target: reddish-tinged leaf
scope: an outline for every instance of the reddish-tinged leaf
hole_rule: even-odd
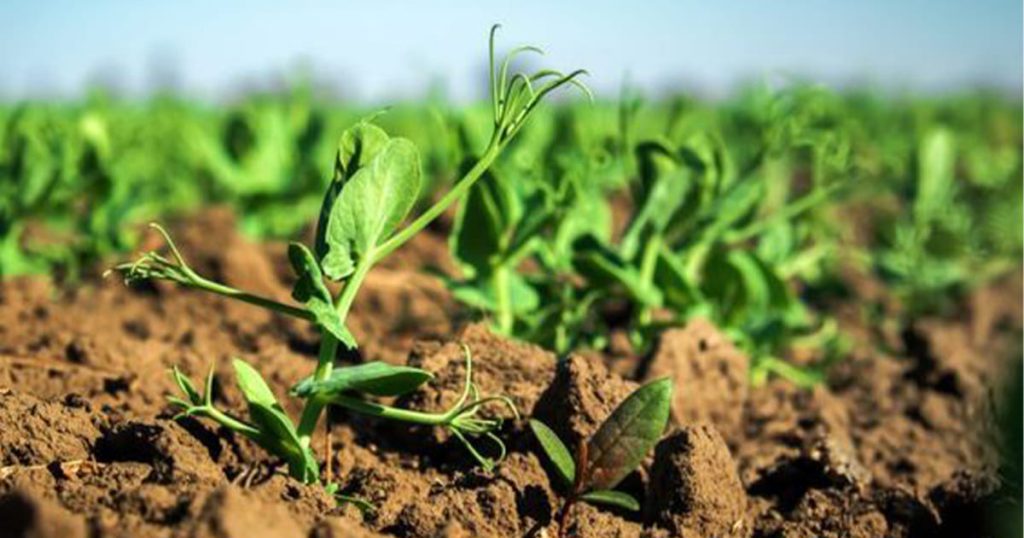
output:
[[[587,490],[611,490],[639,464],[660,438],[668,420],[673,383],[668,379],[659,379],[639,388],[623,401],[604,422],[588,443],[589,463],[585,486]]]

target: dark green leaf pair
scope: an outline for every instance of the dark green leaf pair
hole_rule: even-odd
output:
[[[762,261],[752,252],[740,250],[717,251],[710,256],[703,273],[702,295],[717,309],[717,316],[731,326],[742,326],[768,318],[786,321],[788,326],[801,324],[804,314],[783,281],[770,266]]]
[[[625,493],[611,490],[635,469],[658,442],[667,424],[673,387],[670,379],[660,379],[642,386],[625,399],[609,416],[574,459],[569,450],[549,427],[535,419],[530,421],[531,428],[565,486],[572,488],[571,497],[593,502],[613,505],[632,510],[640,509],[637,501]]]
[[[613,250],[589,234],[578,239],[574,244],[575,252],[573,263],[576,270],[588,279],[588,283],[601,288],[620,287],[626,291],[631,298],[644,305],[653,306],[660,306],[662,302],[662,292],[643,279],[639,268]]]

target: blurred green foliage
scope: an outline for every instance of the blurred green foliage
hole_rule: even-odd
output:
[[[908,99],[867,92],[838,93],[808,84],[779,89],[751,86],[720,102],[683,96],[646,100],[629,91],[615,101],[568,103],[541,109],[459,207],[450,233],[451,252],[462,273],[445,277],[456,298],[487,316],[498,331],[542,344],[563,353],[581,345],[604,345],[615,328],[624,328],[635,347],[645,350],[660,327],[699,315],[711,318],[755,357],[755,376],[777,373],[803,383],[815,383],[821,371],[794,368],[777,358],[788,347],[810,345],[826,357],[842,347],[831,320],[810,306],[807,295],[829,289],[844,262],[880,277],[898,298],[906,317],[943,312],[973,287],[1019,267],[1022,249],[1021,102],[986,93]],[[368,114],[387,132],[410,139],[423,155],[424,201],[455,178],[486,147],[493,117],[487,105],[456,105],[440,97],[397,104],[384,112],[319,98],[309,84],[297,84],[282,93],[253,95],[219,107],[165,95],[134,103],[95,93],[80,102],[0,104],[0,276],[48,273],[71,282],[112,255],[133,250],[141,224],[220,203],[233,207],[245,232],[257,238],[291,238],[314,221],[331,174],[338,135]]]

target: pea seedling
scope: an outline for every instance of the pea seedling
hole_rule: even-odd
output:
[[[498,66],[494,60],[495,25],[490,32],[490,79],[494,121],[491,139],[477,161],[445,195],[402,228],[420,193],[421,177],[418,149],[408,140],[391,136],[365,119],[341,134],[333,177],[323,199],[313,249],[299,243],[289,244],[288,256],[297,278],[292,295],[301,307],[249,293],[203,277],[190,267],[164,229],[154,225],[169,247],[171,257],[148,251],[139,260],[114,267],[128,283],[144,280],[168,280],[184,286],[232,298],[312,322],[321,329],[323,335],[315,373],[295,385],[290,394],[306,401],[298,424],[294,425],[254,366],[240,359],[233,360],[237,381],[248,404],[249,422],[232,416],[213,405],[209,378],[203,394],[176,368],[172,375],[185,397],[169,400],[187,415],[202,416],[247,437],[288,464],[290,475],[309,484],[319,481],[320,471],[309,443],[325,406],[335,404],[356,412],[387,419],[447,428],[486,469],[492,467],[495,461],[480,454],[469,439],[482,436],[496,442],[503,456],[505,448],[495,433],[502,421],[475,417],[483,404],[504,403],[516,413],[511,401],[504,396],[482,397],[472,381],[472,358],[466,349],[465,386],[461,397],[446,413],[424,413],[370,402],[365,396],[394,396],[413,391],[431,378],[431,373],[416,368],[392,366],[377,362],[334,369],[334,360],[340,343],[353,350],[358,345],[346,326],[346,318],[363,281],[372,267],[413,237],[461,197],[483,175],[545,97],[558,88],[572,85],[590,93],[577,79],[585,73],[581,69],[567,74],[551,70],[509,75],[510,62],[519,52],[540,50],[530,47],[514,48]],[[324,278],[344,283],[336,298],[325,285]]]
[[[594,435],[585,443],[580,443],[574,459],[565,445],[549,427],[537,420],[530,419],[531,428],[554,467],[563,484],[569,491],[558,514],[560,537],[565,533],[571,508],[578,501],[615,506],[637,512],[640,507],[638,501],[630,495],[613,489],[630,473],[634,470],[660,439],[668,420],[673,385],[670,379],[660,379],[642,386],[627,397],[602,424]]]

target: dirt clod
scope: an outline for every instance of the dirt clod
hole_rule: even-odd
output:
[[[45,465],[57,461],[82,460],[89,458],[92,446],[100,436],[99,430],[92,422],[88,411],[79,406],[62,402],[48,402],[27,394],[11,392],[4,394],[0,393],[0,466],[15,465]]]
[[[647,511],[656,525],[668,530],[673,536],[692,537],[716,536],[721,537],[734,537],[745,536],[746,495],[738,476],[735,463],[723,438],[712,425],[687,426],[658,444],[652,469]]]
[[[87,537],[85,521],[80,517],[72,514],[60,505],[33,494],[18,490],[0,497],[0,538],[83,538]]]
[[[552,428],[567,445],[572,447],[589,438],[612,412],[639,385],[608,371],[603,363],[581,355],[572,355],[558,365],[554,379],[538,402],[533,416]]]
[[[220,487],[199,503],[197,518],[192,521],[186,534],[196,538],[298,538],[306,536],[304,532],[283,506],[261,502],[232,486]]]
[[[127,422],[116,425],[97,443],[97,457],[106,461],[137,461],[152,465],[154,470],[154,479],[164,483],[193,483],[197,482],[218,483],[224,479],[224,472],[212,461],[209,450],[181,426],[172,421],[161,422]]]

